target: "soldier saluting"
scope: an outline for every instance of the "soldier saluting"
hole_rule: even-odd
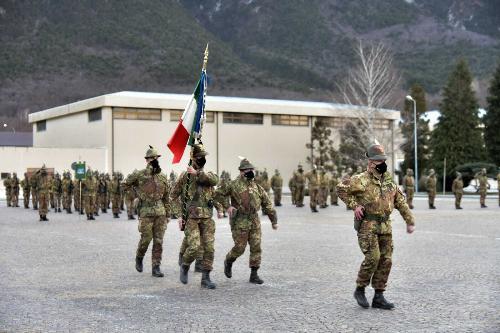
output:
[[[354,175],[350,178],[344,178],[337,188],[339,197],[346,203],[347,207],[354,210],[355,218],[355,228],[358,233],[358,239],[359,245],[365,257],[359,269],[354,296],[358,304],[364,308],[368,308],[369,304],[365,295],[365,287],[371,283],[376,292],[372,302],[372,308],[392,309],[394,305],[386,300],[383,295],[386,287],[392,263],[392,252],[393,248],[392,231],[390,216],[394,208],[398,209],[407,225],[407,232],[411,234],[414,230],[414,218],[407,204],[403,194],[387,171],[386,157],[383,147],[379,144],[373,144],[368,149],[366,155],[369,161],[366,172]]]
[[[131,187],[136,187],[139,200],[138,208],[139,222],[138,228],[141,235],[136,253],[136,269],[139,273],[143,271],[143,259],[151,240],[153,240],[152,257],[152,275],[156,277],[163,277],[164,275],[160,269],[162,255],[164,234],[166,230],[170,211],[170,202],[169,195],[170,189],[168,179],[161,171],[158,159],[160,156],[152,146],[149,146],[145,158],[147,164],[146,168],[135,172],[128,176],[124,186]]]

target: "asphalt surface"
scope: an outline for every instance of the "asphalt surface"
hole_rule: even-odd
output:
[[[189,285],[182,285],[178,279],[177,255],[182,238],[175,220],[169,224],[164,241],[163,279],[151,277],[150,249],[145,259],[145,272],[141,274],[134,270],[135,249],[139,238],[136,221],[127,221],[124,213],[119,221],[103,213],[92,223],[76,215],[48,213],[49,223],[38,222],[36,211],[19,208],[7,208],[4,201],[0,201],[0,332],[7,332],[258,332],[500,332],[500,208],[496,197],[489,196],[487,209],[480,209],[477,197],[464,199],[463,211],[456,211],[451,198],[438,198],[435,211],[428,210],[424,198],[416,199],[416,232],[411,235],[405,234],[405,226],[397,211],[393,215],[394,250],[393,265],[386,297],[397,305],[393,311],[359,308],[352,297],[357,270],[362,258],[352,226],[352,213],[343,207],[328,207],[313,215],[307,207],[297,208],[291,206],[286,196],[284,206],[278,208],[280,228],[274,232],[267,217],[263,217],[263,261],[259,274],[266,282],[261,286],[249,284],[248,251],[234,264],[232,280],[223,275],[223,260],[232,243],[227,219],[217,220],[215,264],[212,278],[217,284],[217,290],[200,289],[200,274],[190,271]],[[371,299],[373,291],[370,287],[368,294]]]

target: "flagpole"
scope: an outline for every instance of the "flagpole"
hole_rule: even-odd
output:
[[[187,180],[183,190],[181,204],[182,202],[182,210],[180,228],[181,231],[184,231],[187,221],[188,216],[187,205],[187,198],[190,185],[191,181],[191,174],[187,172]],[[207,63],[208,63],[209,49],[209,44],[208,42],[205,50],[203,62],[202,67],[202,77],[205,79]],[[199,134],[196,139],[201,143],[202,130],[204,121],[200,120],[202,122],[200,126],[200,130]],[[190,157],[188,164],[188,168],[192,166],[192,160],[191,158],[193,150],[193,146],[191,146]],[[202,112],[204,112],[204,104],[202,107]]]

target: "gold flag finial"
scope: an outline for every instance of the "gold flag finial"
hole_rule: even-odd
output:
[[[205,70],[207,65],[209,52],[208,47],[209,49],[209,44],[208,42],[204,53],[204,56],[203,65],[202,69]]]

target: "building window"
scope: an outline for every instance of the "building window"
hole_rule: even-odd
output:
[[[88,111],[88,120],[89,122],[100,121],[102,118],[102,113],[100,108],[96,108],[98,109],[93,109]]]
[[[152,120],[161,121],[162,117],[160,112],[163,110],[157,109],[135,108],[113,107],[113,119],[139,120]]]
[[[373,128],[376,129],[383,129],[385,130],[390,129],[390,123],[391,121],[387,119],[374,119],[373,122]]]
[[[348,121],[347,119],[339,117],[325,117],[323,120],[328,127],[335,128],[342,128]]]
[[[181,119],[183,112],[182,110],[169,110],[170,114],[170,121],[174,122],[178,122]],[[206,111],[206,118],[205,122],[208,123],[214,123],[215,121],[215,112],[211,111]]]
[[[47,131],[46,130],[46,120],[44,120],[36,122],[36,128],[37,132]]]
[[[223,115],[223,121],[224,123],[245,124],[263,124],[263,114],[243,113],[238,113],[224,112]]]
[[[297,126],[309,126],[309,118],[308,116],[296,115],[272,115],[272,125],[276,125]]]

